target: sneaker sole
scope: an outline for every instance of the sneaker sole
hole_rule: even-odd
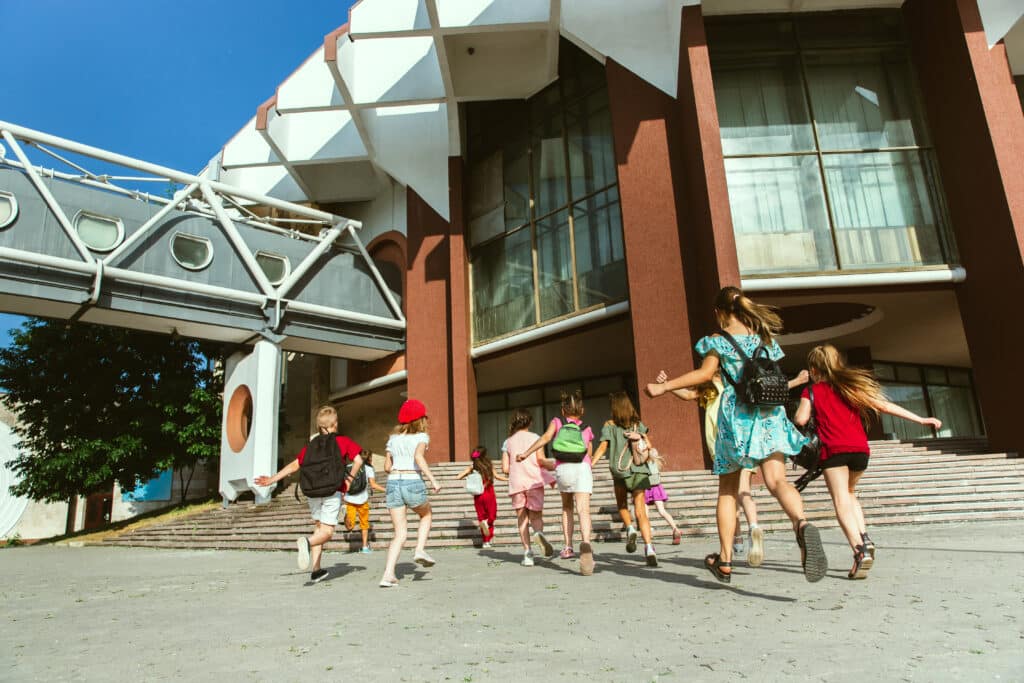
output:
[[[658,563],[657,556],[653,554],[646,556],[646,565],[649,567],[654,568],[658,567]]]
[[[315,579],[311,579],[312,583],[315,584],[320,582],[329,578],[329,574],[325,574]]]
[[[759,528],[751,530],[751,547],[747,554],[747,562],[750,567],[758,567],[763,563],[764,557],[764,531]]]
[[[580,554],[580,569],[581,575],[586,576],[592,575],[594,573],[595,565],[592,549],[590,544],[582,544]]]
[[[859,570],[855,574],[854,578],[859,579],[863,579],[867,578],[869,570],[873,567],[873,558],[867,553],[862,560]]]
[[[828,560],[821,541],[820,531],[814,525],[808,524],[804,528],[804,542],[806,551],[804,567],[805,577],[809,583],[819,581],[826,575],[828,568]]]
[[[298,552],[297,565],[300,570],[305,570],[309,568],[310,564],[310,551],[308,541],[304,538],[300,538],[296,541]]]
[[[543,557],[552,557],[555,553],[554,548],[546,538],[543,533],[539,532],[534,537],[535,541],[540,547]]]
[[[627,537],[626,549],[627,553],[635,553],[637,546],[637,532],[634,530],[629,533]]]
[[[431,559],[423,557],[414,558],[414,562],[419,565],[428,568],[433,566],[437,563]]]

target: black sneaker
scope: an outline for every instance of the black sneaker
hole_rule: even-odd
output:
[[[320,582],[328,577],[328,571],[321,569],[311,573],[310,578],[311,582],[315,584]]]

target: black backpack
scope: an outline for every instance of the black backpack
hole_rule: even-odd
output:
[[[752,356],[748,356],[730,334],[722,330],[721,335],[730,342],[744,362],[741,374],[738,379],[732,378],[723,366],[722,374],[735,388],[738,400],[749,405],[765,407],[773,407],[787,405],[789,394],[788,381],[777,362],[771,359],[767,348],[763,343],[759,343]]]
[[[335,433],[317,435],[307,446],[306,453],[300,468],[300,488],[306,497],[328,497],[340,489],[345,479],[346,469],[343,464]]]
[[[348,494],[354,495],[362,493],[368,487],[368,480],[366,474],[366,463],[364,462],[356,475],[347,487],[346,492]],[[351,472],[352,468],[356,465],[351,461],[346,461],[345,473],[346,481]]]

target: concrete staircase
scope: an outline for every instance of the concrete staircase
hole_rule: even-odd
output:
[[[1008,453],[983,453],[985,441],[960,439],[917,442],[873,441],[871,464],[858,489],[869,525],[1008,519],[1024,519],[1024,460]],[[296,501],[290,486],[266,506],[256,507],[252,501],[140,528],[107,538],[103,544],[168,548],[279,550],[293,550],[297,536],[309,533],[310,526],[306,501]],[[472,498],[454,478],[466,463],[448,463],[431,466],[443,487],[440,494],[431,494],[434,516],[430,547],[480,545]],[[714,514],[718,478],[706,471],[663,472],[663,484],[669,493],[668,509],[686,536],[716,534]],[[615,508],[610,474],[602,463],[596,473],[591,509],[597,541],[621,541],[624,533]],[[837,526],[833,508],[822,478],[811,483],[803,494],[808,518],[824,528]],[[503,482],[498,482],[498,514],[494,544],[518,544],[515,520]],[[754,488],[761,526],[769,530],[789,529],[788,520],[762,484]],[[372,497],[371,544],[376,548],[384,548],[393,535],[382,493]],[[544,519],[551,541],[557,545],[560,538],[560,505],[558,493],[548,488]],[[652,510],[652,522],[656,543],[665,544],[671,537],[670,527]],[[359,548],[359,532],[341,532],[329,545],[334,548]],[[416,522],[411,523],[410,539],[414,538]],[[793,470],[790,479],[795,479],[803,470]]]

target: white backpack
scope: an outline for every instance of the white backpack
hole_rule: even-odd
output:
[[[479,473],[474,471],[467,476],[466,479],[465,488],[467,492],[475,496],[480,495],[484,492],[484,485],[482,477]]]

